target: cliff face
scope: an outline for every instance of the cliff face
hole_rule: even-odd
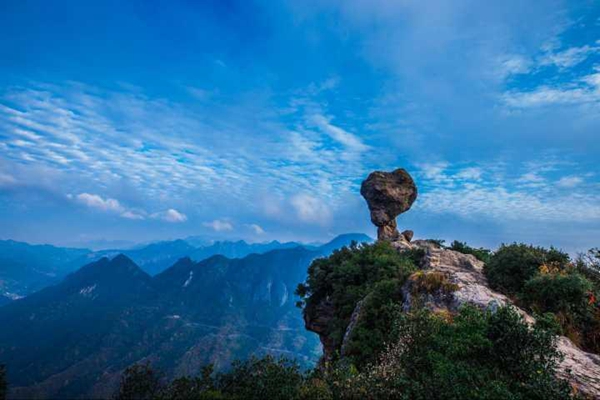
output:
[[[483,263],[473,256],[442,248],[432,242],[419,240],[410,242],[401,237],[390,244],[400,252],[418,249],[424,251],[418,271],[409,278],[402,288],[402,307],[405,313],[418,306],[425,307],[435,311],[454,313],[464,304],[471,304],[484,309],[495,309],[500,306],[512,303],[509,298],[491,289],[483,272]],[[564,356],[558,375],[569,380],[579,393],[594,398],[600,398],[600,356],[582,351],[566,337],[559,337],[557,347]],[[338,352],[343,359],[344,353],[344,344],[336,348],[327,332],[327,327],[334,314],[333,305],[325,300],[320,304],[305,311],[306,328],[319,334],[324,350],[323,360],[330,360]],[[361,302],[358,302],[343,338],[351,337],[353,328],[361,317]],[[517,308],[528,323],[534,323],[535,319],[524,311]],[[424,285],[420,282],[428,281],[428,277],[438,285]]]

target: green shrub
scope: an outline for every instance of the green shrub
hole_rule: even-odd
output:
[[[119,388],[121,399],[190,400],[292,399],[303,400],[399,399],[412,400],[504,399],[533,400],[570,398],[570,388],[567,382],[554,377],[559,359],[552,320],[541,316],[534,327],[529,327],[513,308],[502,307],[493,312],[466,306],[453,319],[446,319],[424,309],[413,314],[393,312],[390,319],[396,322],[388,339],[388,345],[375,361],[360,372],[351,364],[343,360],[334,363],[325,369],[318,369],[304,375],[295,362],[269,357],[235,362],[229,372],[213,375],[211,367],[203,369],[200,376],[180,378],[161,386],[155,378],[158,374],[147,365],[135,366],[127,370],[121,383],[130,389]],[[379,295],[385,296],[387,284],[378,287]]]
[[[392,398],[417,400],[450,399],[570,399],[570,386],[565,382],[554,377],[559,358],[553,333],[540,325],[530,328],[513,308],[499,308],[496,313],[480,310],[473,307],[463,307],[451,323],[427,311],[400,316],[397,341],[383,353],[379,362],[363,374],[364,381],[359,385],[369,387],[369,398]]]
[[[581,314],[585,313],[588,307],[588,300],[592,287],[591,282],[577,273],[572,273],[563,275],[557,274],[539,274],[525,282],[520,298],[529,308],[539,313],[551,312],[554,313],[574,313]]]
[[[596,288],[600,291],[600,249],[596,248],[595,249],[591,249],[585,253],[579,255],[575,263],[575,267],[577,271],[593,282]]]
[[[257,400],[268,399],[279,400],[298,399],[300,395],[300,390],[305,381],[304,375],[296,362],[284,359],[275,359],[270,355],[263,358],[253,357],[244,361],[235,361],[229,371],[214,375],[212,365],[203,368],[199,376],[177,378],[166,384],[161,384],[157,378],[158,374],[149,364],[138,364],[127,369],[124,374],[117,394],[115,399],[182,400],[214,400],[218,399],[237,400]]]
[[[552,264],[561,267],[566,266],[569,262],[569,255],[553,248],[547,249],[520,244],[502,245],[490,258],[484,269],[485,273],[492,288],[499,290],[506,294],[513,296],[521,291],[526,281],[531,278],[538,272],[540,267],[545,264]]]
[[[227,398],[242,399],[279,399],[284,400],[297,398],[301,386],[303,382],[303,376],[297,363],[286,359],[276,359],[271,356],[260,358],[253,357],[245,361],[235,361],[230,371],[217,376],[217,386]]]
[[[392,303],[400,301],[400,288],[410,274],[416,270],[416,264],[423,255],[423,251],[409,251],[400,253],[387,242],[379,242],[369,245],[353,245],[334,252],[331,256],[313,261],[308,270],[308,277],[306,283],[299,285],[296,292],[302,299],[304,306],[304,313],[310,315],[321,302],[326,299],[331,302],[335,312],[333,319],[328,327],[328,334],[339,350],[355,306],[377,287],[377,291],[372,295],[373,299],[368,301],[365,308],[367,322],[361,322],[362,329],[370,330],[378,337],[385,337],[386,323],[377,315],[387,315]],[[351,349],[353,356],[358,360],[369,360],[380,345],[372,345],[377,341],[359,333],[353,339]],[[381,289],[389,294],[384,301],[378,300],[377,293]],[[361,349],[365,351],[364,355],[359,354]],[[361,343],[363,337],[365,342]]]
[[[127,368],[124,372],[118,392],[114,398],[118,400],[147,400],[154,399],[158,396],[160,388],[159,378],[155,371],[152,368],[148,362],[144,364],[137,364]]]
[[[362,304],[359,318],[345,347],[344,356],[359,368],[375,361],[379,353],[384,349],[390,338],[395,319],[398,315],[402,299],[401,290],[401,282],[395,279],[378,282],[373,289],[365,298]]]
[[[452,250],[460,252],[464,254],[469,254],[474,256],[481,261],[488,263],[491,257],[492,251],[484,248],[474,248],[469,246],[464,242],[454,240],[448,248]]]
[[[212,376],[213,374],[213,365],[211,364],[202,368],[199,376],[191,377],[180,377],[173,380],[169,383],[161,388],[157,395],[155,396],[156,400],[214,400],[226,398],[221,391],[215,387],[216,383]]]
[[[519,244],[508,245],[502,246],[491,258],[484,270],[492,287],[516,298],[522,307],[536,313],[553,313],[555,319],[560,325],[562,334],[568,337],[576,344],[585,350],[600,353],[600,303],[598,299],[600,295],[600,253],[593,249],[578,258],[575,263],[570,262],[568,255],[553,248],[547,249]]]

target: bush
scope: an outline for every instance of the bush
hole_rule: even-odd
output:
[[[399,312],[402,299],[401,290],[401,282],[395,279],[380,282],[376,284],[371,292],[364,298],[360,311],[360,316],[344,348],[344,356],[357,367],[361,367],[375,361],[380,352],[385,349],[385,344],[389,341],[395,319]]]
[[[461,242],[454,240],[448,248],[452,250],[460,252],[464,254],[469,254],[474,256],[481,261],[487,264],[491,257],[491,251],[487,249],[483,248],[479,248],[479,249],[468,246],[465,242]]]
[[[593,282],[597,289],[600,289],[600,249],[596,248],[595,249],[591,249],[587,252],[579,255],[575,263],[575,267],[577,271]]]
[[[600,353],[600,303],[598,299],[600,292],[600,254],[594,249],[579,257],[575,263],[571,263],[568,255],[553,248],[548,249],[517,244],[502,246],[491,258],[484,270],[492,287],[516,298],[523,308],[538,313],[551,312],[561,327],[561,333],[570,338],[573,342],[587,351]]]
[[[525,303],[530,309],[539,313],[551,312],[554,313],[569,313],[584,314],[588,307],[588,299],[592,289],[592,284],[585,278],[577,273],[565,274],[567,275],[553,274],[539,274],[525,282],[521,296],[521,301]]]
[[[509,295],[513,296],[521,291],[526,281],[534,276],[542,265],[554,265],[560,268],[565,267],[569,262],[569,255],[553,248],[547,249],[520,244],[502,245],[490,258],[488,262],[484,267],[484,271],[491,287]]]
[[[156,398],[160,389],[159,378],[148,362],[145,364],[137,364],[127,368],[122,377],[118,393],[116,394],[115,399],[120,400],[148,400]]]
[[[126,400],[137,399],[160,400],[208,400],[225,399],[229,400],[260,399],[298,399],[300,395],[300,390],[304,382],[304,376],[296,362],[284,359],[276,359],[271,356],[260,358],[253,357],[245,361],[234,361],[230,371],[214,375],[212,365],[203,368],[199,376],[177,378],[166,384],[160,384],[157,374],[149,364],[139,364],[126,369],[122,379],[121,385],[115,398]]]
[[[431,400],[486,399],[533,399],[570,399],[570,386],[564,381],[555,377],[559,356],[556,346],[553,321],[541,316],[534,327],[529,327],[513,308],[502,307],[493,312],[465,306],[451,319],[445,319],[429,311],[421,310],[413,314],[395,313],[390,320],[396,321],[386,348],[373,363],[368,365],[360,372],[351,364],[342,360],[304,375],[296,363],[268,356],[234,363],[230,371],[214,375],[211,367],[204,368],[200,376],[179,378],[164,386],[157,383],[156,374],[148,365],[134,366],[126,371],[119,394],[124,399],[148,398],[157,400],[258,399],[324,400],[377,399]]]
[[[161,388],[155,400],[214,400],[227,398],[215,386],[215,382],[213,378],[213,366],[209,365],[202,369],[200,375],[195,377],[183,377],[177,378]]]
[[[303,382],[303,376],[297,363],[286,359],[275,359],[269,355],[261,359],[253,357],[245,361],[237,361],[233,363],[231,371],[217,376],[217,382],[215,386],[219,388],[226,398],[237,399],[263,399],[284,400],[297,398]]]
[[[397,339],[382,355],[380,361],[359,378],[356,391],[363,387],[369,387],[367,398],[388,398],[424,400],[439,399],[570,399],[570,388],[567,383],[554,377],[559,358],[553,333],[540,325],[530,328],[513,308],[499,308],[496,313],[480,310],[473,307],[463,307],[451,323],[427,311],[421,311],[411,315],[403,315],[400,320]]]
[[[359,330],[367,330],[375,337],[384,338],[390,322],[385,320],[393,303],[401,302],[400,288],[410,274],[416,270],[416,265],[424,253],[420,251],[408,251],[400,253],[387,242],[379,242],[370,245],[353,245],[334,252],[331,256],[315,260],[310,266],[306,283],[299,285],[296,292],[302,299],[304,306],[304,313],[310,315],[319,304],[326,299],[332,303],[335,314],[328,327],[328,336],[339,350],[350,319],[359,301],[366,299],[363,309],[366,320],[360,323]],[[361,333],[358,333],[352,337],[351,352],[355,359],[363,361],[371,359],[381,346],[377,340]],[[378,294],[380,292],[387,293],[383,297]],[[367,301],[366,296],[371,293],[371,298]]]

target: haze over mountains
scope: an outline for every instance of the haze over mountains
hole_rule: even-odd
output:
[[[254,246],[243,242],[219,243],[198,249],[181,240],[154,244],[110,257],[103,256],[68,275],[59,283],[0,307],[0,325],[11,329],[0,329],[0,359],[10,367],[11,396],[18,398],[44,397],[61,398],[110,396],[124,368],[136,362],[151,361],[172,376],[196,372],[203,364],[214,363],[217,369],[227,368],[231,361],[255,355],[271,354],[291,356],[307,366],[315,363],[322,351],[316,335],[305,330],[300,310],[295,307],[294,289],[305,279],[307,268],[311,261],[353,241],[372,241],[368,236],[352,234],[341,236],[322,246],[306,246],[274,242]],[[94,259],[99,253],[85,252],[78,259]],[[181,258],[168,268],[161,267],[187,252],[186,257]],[[218,251],[241,258],[230,258],[210,253]],[[209,256],[204,260],[194,261],[198,254]],[[147,272],[159,272],[153,277]],[[55,252],[66,251],[54,247]]]
[[[319,246],[302,244],[297,242],[283,242],[273,241],[266,243],[248,243],[242,240],[236,241],[217,241],[196,246],[190,243],[200,243],[196,238],[157,242],[133,248],[95,251],[87,249],[60,247],[49,245],[32,245],[11,240],[0,240],[0,305],[8,302],[13,299],[22,297],[48,286],[59,282],[69,273],[86,264],[104,257],[111,258],[119,254],[125,254],[130,258],[143,270],[152,275],[162,272],[181,258],[187,256],[194,260],[199,261],[217,254],[230,258],[240,258],[252,253],[264,253],[271,250],[302,246],[308,249],[315,249]],[[358,241],[371,241],[368,236],[360,234],[341,235],[324,246],[331,248],[352,238]]]

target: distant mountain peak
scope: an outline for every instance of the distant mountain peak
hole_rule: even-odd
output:
[[[111,261],[112,263],[125,264],[129,264],[136,265],[131,259],[124,254],[122,253],[120,253],[114,257]]]

